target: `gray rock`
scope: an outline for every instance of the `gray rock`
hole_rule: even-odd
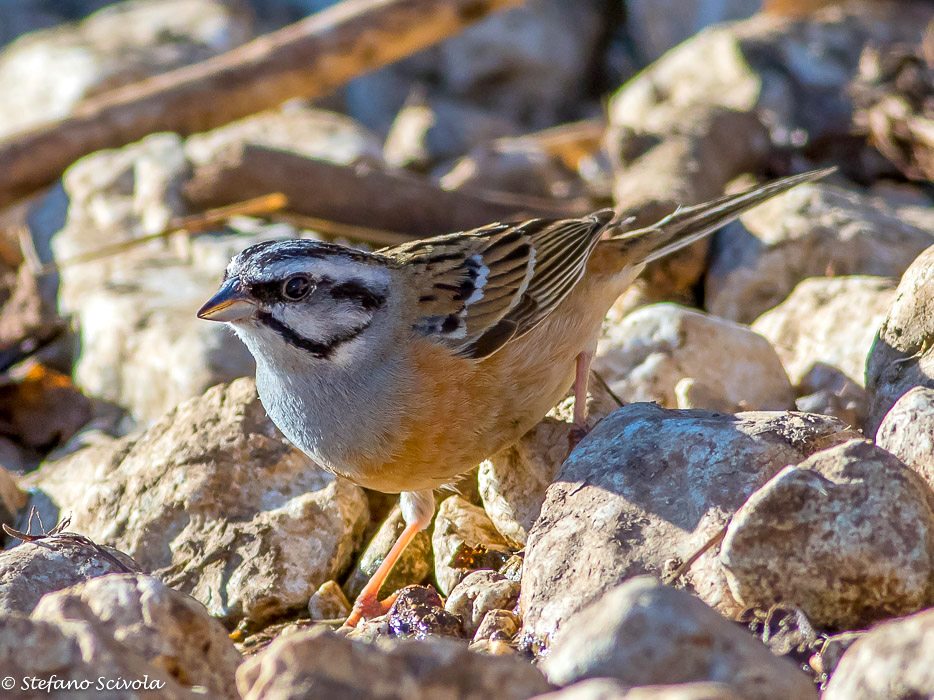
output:
[[[0,612],[27,615],[34,609],[43,596],[106,574],[140,571],[141,567],[128,556],[112,548],[102,547],[84,539],[60,535],[47,537],[35,542],[25,542],[0,553]]]
[[[893,279],[852,275],[851,277],[811,278],[799,283],[783,303],[760,316],[751,327],[770,341],[777,352],[793,384],[797,385],[817,361],[832,365],[860,384],[864,381],[866,358],[894,294],[895,284]]]
[[[141,698],[156,700],[203,700],[204,696],[180,682],[166,669],[149,663],[117,640],[87,622],[63,620],[54,623],[15,615],[0,614],[0,667],[6,670],[15,669],[14,681],[16,694],[11,697],[36,699],[52,697],[77,700],[82,697],[92,697],[110,700],[136,700]],[[119,678],[141,683],[137,688],[107,690],[108,680],[119,684]],[[102,679],[102,687],[98,687],[98,679]]]
[[[551,689],[539,671],[525,661],[513,656],[497,657],[470,653],[462,642],[434,638],[428,642],[382,639],[375,644],[349,640],[324,630],[295,633],[276,640],[266,649],[244,662],[237,672],[237,686],[244,700],[302,698],[309,700],[351,697],[363,700],[432,700],[450,697],[465,700],[484,700],[493,697],[509,700],[522,700]]]
[[[487,613],[496,610],[512,610],[518,601],[520,588],[519,583],[508,579],[498,572],[490,570],[475,570],[463,578],[451,591],[445,603],[445,610],[457,616],[461,619],[465,634],[469,637],[474,637],[480,625],[485,619]]]
[[[729,685],[739,696],[748,700],[770,700],[817,699],[818,693],[810,679],[790,661],[773,656],[768,648],[744,630],[727,620],[686,592],[664,586],[650,576],[640,576],[618,586],[571,617],[555,638],[550,653],[542,662],[541,667],[549,681],[562,686],[589,678],[610,677],[634,686],[683,683],[695,681],[715,681]]]
[[[745,499],[788,464],[796,464],[824,447],[859,436],[830,417],[778,412],[749,412],[734,416],[697,411],[667,410],[652,404],[632,404],[616,411],[601,422],[568,458],[548,492],[542,512],[527,542],[520,603],[526,633],[539,643],[545,642],[569,616],[627,578],[644,573],[665,574],[695,553],[722,529]],[[736,615],[742,610],[733,599],[714,549],[699,558],[686,577],[704,601],[727,614]]]
[[[930,663],[934,655],[934,610],[927,610],[910,616],[880,624],[855,642],[843,655],[822,696],[825,700],[910,700],[934,697],[934,664]]]
[[[539,515],[546,491],[570,452],[570,439],[572,430],[574,399],[568,398],[549,412],[545,418],[515,443],[481,463],[477,481],[484,509],[502,536],[513,545],[522,546]],[[599,377],[591,376],[587,400],[589,425],[593,425],[620,406]]]
[[[794,392],[777,354],[766,339],[746,327],[674,304],[662,303],[643,307],[626,316],[620,323],[608,327],[598,346],[594,367],[623,401],[654,401],[670,409],[678,405],[674,389],[681,379],[690,378],[700,381],[725,401],[751,410],[788,408],[793,405]]]
[[[842,630],[864,627],[887,617],[913,612],[934,601],[934,492],[920,478],[889,453],[864,440],[854,440],[820,452],[796,466],[788,466],[749,498],[731,521],[719,554],[734,598],[746,606],[768,608],[777,603],[797,606],[819,627]]]
[[[934,247],[930,247],[919,255],[902,277],[891,305],[868,357],[866,367],[866,385],[870,400],[870,413],[865,426],[866,435],[873,436],[886,415],[900,397],[916,386],[934,388],[934,356],[931,352],[931,339],[934,335]]]
[[[459,496],[451,496],[441,503],[436,516],[432,539],[435,567],[435,577],[442,595],[448,595],[461,580],[468,574],[467,570],[455,568],[451,564],[452,558],[462,545],[473,547],[480,545],[505,548],[506,543],[482,508],[472,505]]]
[[[309,616],[313,620],[330,620],[347,618],[351,611],[351,606],[340,587],[334,580],[323,583],[309,600],[308,607]]]
[[[934,488],[934,389],[922,386],[918,386],[910,390],[901,397],[886,415],[876,435],[876,442],[883,449],[891,453],[923,478],[930,488]]]
[[[715,237],[711,266],[705,285],[705,297],[710,313],[747,324],[786,300],[798,284],[807,278],[831,275],[835,277],[856,275],[898,278],[918,255],[934,241],[934,232],[904,222],[896,210],[872,203],[858,195],[829,185],[811,184],[799,187],[748,212],[740,221],[725,228]],[[876,294],[870,294],[876,298],[871,307],[877,314],[881,303]],[[839,306],[833,305],[825,312],[832,315]],[[837,350],[837,357],[843,357],[844,350]]]
[[[763,4],[763,0],[731,0],[697,1],[666,0],[661,2],[654,0],[629,0],[625,5],[627,34],[634,44],[640,61],[647,64],[659,59],[663,54],[709,25],[732,20],[744,19],[758,12]]]
[[[232,621],[245,617],[256,622],[304,606],[319,586],[344,571],[361,539],[369,508],[362,489],[324,473],[280,435],[266,415],[251,379],[242,379],[228,386],[219,386],[179,406],[146,432],[82,450],[29,476],[26,482],[53,507],[73,514],[71,529],[126,552],[173,587],[195,597],[208,607],[211,614]]]
[[[437,95],[458,100],[470,107],[482,108],[490,114],[528,129],[541,128],[558,123],[563,115],[579,113],[580,105],[588,93],[587,76],[605,27],[602,5],[594,0],[572,3],[555,0],[532,0],[516,8],[492,14],[439,45],[407,60],[353,82],[345,92],[350,114],[372,128],[384,131],[410,94],[413,84],[426,84],[429,101]]]
[[[604,678],[581,681],[556,692],[537,697],[532,700],[743,700],[728,684],[713,682],[696,682],[668,685],[655,685],[631,687],[616,680]]]
[[[914,3],[900,8],[899,13],[878,9],[874,3],[849,3],[845,12],[834,6],[796,18],[763,13],[738,23],[708,28],[671,51],[627,83],[612,98],[608,107],[611,127],[651,133],[677,120],[677,114],[694,105],[720,106],[761,115],[777,144],[800,147],[801,143],[820,141],[823,145],[839,138],[849,144],[846,156],[855,159],[851,139],[845,141],[852,128],[853,106],[848,86],[856,72],[865,45],[885,46],[896,42],[917,45],[933,12],[927,4]],[[679,4],[677,12],[663,26],[679,25],[682,16],[691,19],[693,3]],[[638,6],[658,5],[657,12],[663,12],[673,4],[638,1]],[[723,7],[721,2],[704,3],[703,9]]]
[[[858,427],[864,425],[869,409],[869,397],[861,382],[853,379],[836,367],[818,361],[814,363],[798,384],[797,388],[800,395],[795,404],[799,411],[834,416],[851,426]]]
[[[45,122],[67,116],[82,99],[122,85],[205,59],[233,48],[252,37],[250,15],[243,7],[215,0],[151,0],[144,2],[122,2],[97,12],[81,22],[38,31],[22,37],[6,47],[0,57],[0,138]]]
[[[162,669],[180,684],[187,686],[201,686],[214,696],[233,699],[239,698],[233,677],[241,659],[225,629],[217,620],[211,617],[202,605],[187,595],[169,588],[156,578],[144,575],[116,574],[99,577],[44,597],[31,615],[32,619],[57,623],[68,621],[85,622],[97,637],[113,640],[154,667]],[[101,667],[97,675],[111,670]]]

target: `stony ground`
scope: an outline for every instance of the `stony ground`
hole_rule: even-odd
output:
[[[323,106],[298,102],[189,138],[164,132],[80,159],[49,189],[0,215],[0,359],[19,351],[0,384],[0,521],[9,527],[0,557],[0,669],[21,697],[312,698],[550,698],[568,700],[836,700],[934,698],[934,218],[929,134],[934,130],[934,11],[926,2],[854,2],[798,15],[786,11],[810,2],[730,2],[533,2],[521,10],[492,17],[446,44],[351,84]],[[611,309],[593,368],[590,434],[570,452],[570,397],[518,442],[439,494],[436,520],[408,549],[382,593],[401,592],[389,614],[350,632],[336,628],[404,525],[394,499],[332,478],[290,445],[269,421],[255,392],[251,356],[223,327],[195,319],[231,255],[259,239],[324,235],[306,220],[241,218],[182,239],[157,240],[78,265],[62,262],[165,228],[174,218],[193,214],[187,188],[197,171],[241,144],[262,145],[346,167],[384,168],[457,190],[580,210],[613,204],[642,222],[763,178],[834,164],[839,172],[761,206],[713,237],[657,264]],[[0,137],[72,110],[82,97],[221,52],[328,2],[287,3],[154,0],[114,5],[79,23],[12,36],[76,17],[14,1],[0,49]],[[54,275],[37,274],[35,263],[63,263]]]

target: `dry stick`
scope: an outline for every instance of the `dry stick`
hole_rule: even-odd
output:
[[[24,132],[0,143],[0,208],[54,181],[74,160],[100,149],[120,147],[155,132],[168,131],[189,134],[214,128],[297,97],[313,98],[326,95],[353,78],[396,61],[447,38],[494,11],[520,5],[523,0],[345,0],[328,9],[213,58],[135,83],[82,102],[70,117]]]
[[[185,217],[173,218],[162,231],[152,234],[123,241],[96,249],[63,261],[54,261],[34,267],[32,256],[28,254],[28,247],[24,245],[24,256],[35,275],[49,274],[68,266],[92,261],[118,254],[134,247],[142,243],[162,238],[178,233],[195,234],[207,230],[224,222],[234,216],[253,216],[266,215],[282,208],[288,204],[286,197],[279,192]]]
[[[726,525],[712,537],[673,572],[664,582],[667,585],[674,585],[693,565],[700,557],[724,539],[727,529]]]
[[[199,167],[184,188],[183,194],[193,210],[218,206],[255,197],[270,191],[282,192],[289,199],[289,213],[377,231],[404,233],[408,239],[465,230],[499,220],[516,220],[539,216],[549,217],[576,216],[588,213],[592,208],[589,202],[524,198],[514,194],[508,200],[460,190],[446,190],[423,177],[364,164],[344,166],[273,148],[249,144],[232,146],[210,164]]]

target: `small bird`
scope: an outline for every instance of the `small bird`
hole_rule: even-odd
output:
[[[357,599],[347,625],[385,612],[388,603],[378,601],[377,592],[409,541],[430,523],[435,507],[433,492],[520,438],[574,387],[574,426],[579,435],[587,431],[585,401],[590,363],[606,312],[648,263],[696,241],[760,203],[795,186],[827,175],[831,168],[784,178],[736,195],[728,195],[700,205],[680,208],[654,225],[634,231],[610,208],[580,218],[491,224],[474,230],[424,239],[370,253],[331,243],[307,240],[270,241],[251,246],[231,259],[219,291],[197,312],[200,318],[227,323],[255,357],[257,390],[268,415],[287,438],[323,468],[365,488],[399,494],[406,528]]]

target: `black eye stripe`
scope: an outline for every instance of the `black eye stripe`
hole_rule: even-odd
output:
[[[386,298],[384,293],[378,292],[369,288],[359,281],[353,280],[332,286],[329,291],[332,298],[336,300],[348,300],[357,304],[365,310],[370,311],[377,309],[384,305]]]

